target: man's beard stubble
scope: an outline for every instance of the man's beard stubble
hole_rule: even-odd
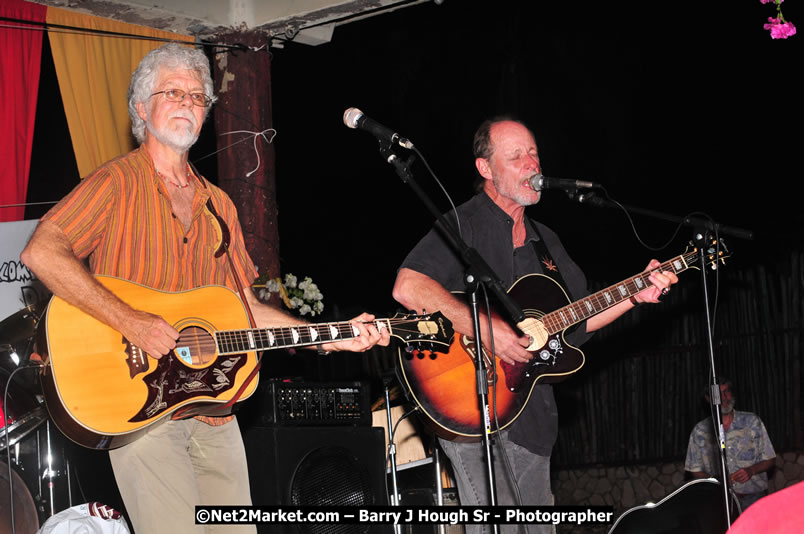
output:
[[[197,126],[197,119],[190,111],[178,110],[170,114],[168,120],[176,117],[186,119],[190,121],[191,125],[175,130],[170,129],[167,127],[160,129],[155,126],[149,117],[146,123],[146,128],[157,140],[181,153],[188,151],[193,144],[197,141],[199,135],[194,133]]]

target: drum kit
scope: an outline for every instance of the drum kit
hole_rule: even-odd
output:
[[[49,420],[38,377],[41,366],[31,357],[34,352],[35,334],[44,306],[37,304],[25,307],[0,322],[0,502],[0,533],[35,533],[42,522],[60,510],[73,506],[70,489],[70,467],[64,452],[65,439]]]

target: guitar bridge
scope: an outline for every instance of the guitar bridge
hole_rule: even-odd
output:
[[[130,374],[130,378],[134,378],[138,374],[149,371],[149,365],[147,355],[143,350],[130,342],[123,336],[122,341],[125,346],[126,362],[128,365]]]

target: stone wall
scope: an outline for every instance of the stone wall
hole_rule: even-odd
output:
[[[657,502],[677,489],[685,482],[683,464],[683,459],[675,462],[614,467],[590,467],[554,471],[552,485],[557,505],[587,505],[614,506],[614,520],[630,508],[652,502]],[[769,488],[771,492],[787,487],[804,480],[804,452],[777,453],[776,466],[769,476]],[[606,533],[612,525],[575,527],[564,525],[557,528],[557,534]]]

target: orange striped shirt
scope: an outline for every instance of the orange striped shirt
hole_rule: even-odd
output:
[[[199,175],[192,207],[192,221],[187,231],[173,212],[166,187],[157,176],[152,160],[145,147],[142,147],[104,164],[85,179],[43,217],[58,226],[70,240],[75,254],[80,258],[88,258],[91,273],[121,278],[163,291],[180,291],[207,285],[223,285],[237,291],[225,254],[215,259],[214,254],[220,245],[221,231],[218,222],[205,206],[210,196],[216,211],[229,227],[231,237],[230,250],[237,275],[244,287],[249,287],[258,273],[247,252],[234,205],[229,196]],[[208,424],[221,424],[230,419],[201,417]]]
[[[197,187],[192,209],[192,223],[187,231],[173,213],[166,187],[159,179],[147,150],[141,147],[126,155],[115,159],[93,172],[43,217],[59,226],[71,242],[75,254],[82,259],[89,256],[89,266],[92,273],[118,277],[163,291],[180,291],[211,284],[224,285],[236,290],[225,255],[215,258],[214,254],[220,244],[221,232],[217,221],[206,207],[207,199],[211,197],[216,210],[228,225],[231,235],[230,251],[239,277],[244,286],[250,285],[258,274],[246,250],[241,229],[233,203],[225,193],[202,177],[196,177],[203,186]]]

